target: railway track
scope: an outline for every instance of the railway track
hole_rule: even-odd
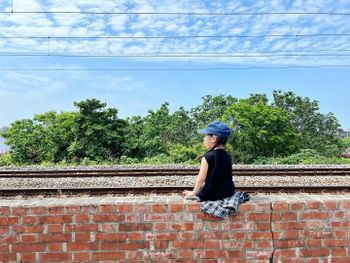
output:
[[[17,177],[55,178],[60,177],[77,177],[81,176],[86,177],[106,177],[123,176],[127,177],[138,176],[180,176],[178,175],[195,176],[198,174],[198,168],[159,169],[155,169],[149,168],[151,169],[68,169],[56,170],[52,169],[36,170],[0,170],[0,178]],[[318,168],[243,168],[233,168],[233,176],[290,176],[294,175],[299,176],[350,176],[350,166],[347,168],[344,167],[340,168],[328,168],[324,167]]]
[[[180,194],[182,191],[192,189],[193,184],[189,183],[185,185],[177,184],[178,178],[194,178],[198,173],[198,168],[177,168],[175,169],[160,168],[135,169],[54,169],[32,170],[19,169],[15,170],[0,170],[0,196],[13,196],[20,195],[24,196],[47,195],[58,195],[62,194],[69,195],[85,194],[92,195],[114,194],[119,195],[170,194]],[[297,185],[292,183],[292,185],[275,184],[265,185],[261,180],[261,185],[247,185],[237,184],[237,190],[252,193],[260,192],[267,193],[279,193],[277,192],[292,193],[300,192],[309,193],[317,193],[350,192],[350,167],[328,167],[284,168],[280,168],[233,168],[233,174],[234,178],[248,178],[254,181],[255,178],[276,178],[280,181],[289,178],[307,178],[308,182],[307,185]],[[108,185],[108,183],[101,186],[88,186],[85,184],[73,187],[68,185],[52,186],[49,184],[44,187],[42,182],[60,180],[90,180],[94,181],[99,179],[104,180],[110,178],[126,180],[126,185]],[[345,184],[329,185],[319,185],[315,184],[314,178],[323,178],[327,181],[327,177],[331,178],[335,177],[344,179]],[[141,186],[129,185],[127,182],[140,180],[144,178],[155,178],[153,184],[141,183]],[[175,178],[172,185],[156,185],[160,178]],[[1,183],[13,181],[19,179],[21,183],[20,187],[3,187]],[[32,185],[27,187],[25,184],[31,180],[39,180],[35,187]]]

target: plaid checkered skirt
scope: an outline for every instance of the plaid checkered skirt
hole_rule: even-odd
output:
[[[233,214],[238,211],[238,208],[240,204],[246,202],[250,200],[250,198],[249,194],[245,192],[241,192],[237,191],[235,194],[222,200],[210,201],[205,201],[201,202],[201,207],[202,211],[208,214],[218,217],[223,218],[229,215]]]

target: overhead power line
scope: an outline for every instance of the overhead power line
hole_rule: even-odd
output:
[[[109,53],[111,54],[105,53],[70,53],[49,53],[51,52],[43,53],[1,53],[0,51],[0,56],[7,57],[45,57],[43,56],[52,57],[69,57],[92,58],[157,58],[259,58],[282,57],[346,57],[350,57],[350,53],[317,53],[313,51],[306,51],[304,52],[253,52],[221,53]],[[350,52],[350,50],[347,50],[343,52]]]
[[[287,69],[310,68],[350,68],[350,64],[337,65],[322,65],[312,66],[314,65],[306,66],[299,65],[279,66],[258,66],[236,67],[218,67],[196,68],[0,68],[0,71],[102,71],[160,71],[207,71],[216,70],[220,71],[225,70],[244,70],[267,69]]]
[[[193,38],[253,38],[276,37],[329,37],[327,36],[336,37],[341,37],[350,36],[350,33],[316,33],[314,34],[274,34],[252,35],[186,35],[180,36],[182,35],[168,36],[0,36],[0,39],[160,39]]]
[[[246,16],[269,15],[296,15],[300,16],[307,15],[316,15],[339,16],[350,16],[350,12],[141,12],[143,11],[137,12],[121,12],[123,11],[115,12],[107,12],[85,11],[30,11],[32,10],[24,11],[17,11],[13,7],[11,11],[1,11],[0,13],[7,14],[70,14],[93,15],[170,15],[193,16]]]

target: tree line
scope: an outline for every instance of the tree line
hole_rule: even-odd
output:
[[[323,114],[319,112],[319,103],[307,97],[298,96],[292,92],[274,91],[271,103],[265,94],[251,94],[248,98],[239,99],[230,95],[204,96],[201,104],[187,111],[183,106],[171,113],[167,101],[156,110],[149,110],[146,116],[134,116],[124,119],[118,117],[118,109],[107,107],[106,103],[96,99],[90,99],[73,103],[77,110],[69,112],[59,112],[52,111],[35,115],[33,119],[24,119],[13,122],[1,135],[10,149],[8,154],[1,156],[0,163],[5,164],[27,165],[48,163],[52,164],[63,163],[71,164],[114,163],[194,163],[196,158],[205,151],[201,136],[195,132],[214,120],[220,120],[227,123],[233,129],[227,147],[235,163],[264,163],[274,160],[288,160],[292,156],[309,155],[326,158],[340,156],[346,145],[335,136],[340,125],[333,113]]]

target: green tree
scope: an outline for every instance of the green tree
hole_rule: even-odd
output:
[[[191,109],[191,116],[197,127],[197,128],[201,128],[205,126],[214,120],[220,120],[223,116],[226,109],[230,107],[234,103],[238,100],[230,95],[225,95],[221,94],[217,96],[207,95],[202,97],[203,103],[196,107]]]
[[[234,162],[245,163],[251,163],[259,157],[273,157],[283,155],[287,155],[296,151],[296,131],[291,123],[287,112],[274,106],[268,105],[267,100],[265,96],[259,97],[253,95],[247,99],[242,99],[237,102],[232,104],[225,112],[224,117],[224,121],[228,123],[233,129],[229,142],[232,146],[232,153]]]
[[[119,158],[122,154],[122,145],[124,137],[124,132],[126,124],[124,120],[117,118],[118,110],[114,108],[106,108],[106,104],[96,99],[89,99],[79,102],[75,102],[74,105],[79,109],[78,114],[75,119],[74,132],[74,139],[68,150],[69,157],[71,160],[80,161],[85,158],[95,161],[112,160]]]
[[[2,135],[6,140],[6,144],[10,146],[10,152],[12,159],[15,163],[22,164],[36,164],[41,162],[44,160],[52,160],[53,158],[54,146],[48,135],[44,126],[40,122],[33,120],[27,119],[16,121],[10,125],[10,127],[7,132]]]
[[[317,101],[313,101],[306,97],[305,98],[298,96],[291,92],[274,91],[273,95],[274,99],[274,104],[281,109],[287,111],[292,121],[293,126],[298,130],[298,147],[304,149],[313,149],[326,156],[337,154],[341,153],[341,144],[339,140],[336,136],[339,123],[335,116],[332,113],[324,114],[319,113],[319,106]]]

